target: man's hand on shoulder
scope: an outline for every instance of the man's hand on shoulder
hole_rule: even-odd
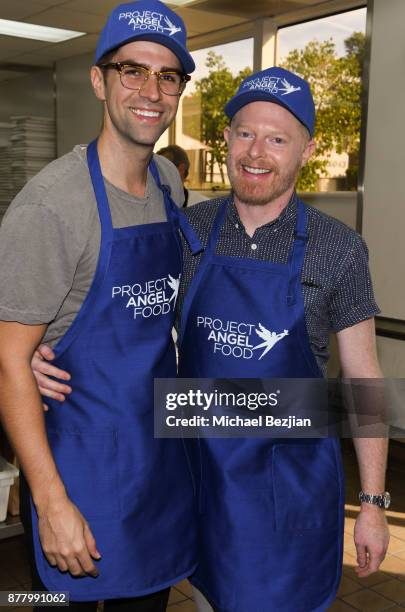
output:
[[[363,503],[355,524],[354,533],[354,539],[357,551],[357,558],[358,566],[354,569],[359,577],[366,577],[378,570],[387,552],[389,541],[389,532],[385,512],[377,506]]]

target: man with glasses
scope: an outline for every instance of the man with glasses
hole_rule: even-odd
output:
[[[25,520],[35,559],[33,589],[70,592],[72,610],[96,610],[97,600],[106,600],[105,610],[165,611],[170,585],[191,574],[195,567],[193,489],[181,441],[153,439],[153,378],[176,375],[175,353],[171,335],[182,260],[179,238],[179,227],[195,252],[199,247],[197,238],[177,208],[183,204],[183,189],[176,169],[167,160],[153,156],[153,146],[175,117],[180,97],[195,65],[187,49],[184,21],[158,0],[142,0],[115,8],[100,35],[91,77],[94,93],[104,106],[103,128],[97,140],[87,146],[80,146],[49,165],[26,185],[11,204],[0,231],[0,411],[4,427],[16,451],[30,491]],[[33,351],[43,339],[55,349],[57,367],[70,371],[76,387],[63,409],[50,409],[44,417],[41,399],[29,365]]]

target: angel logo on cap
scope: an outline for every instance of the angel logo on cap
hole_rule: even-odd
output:
[[[260,90],[275,94],[281,93],[281,95],[287,95],[301,90],[300,86],[297,87],[288,82],[285,78],[273,77],[264,77],[260,79],[257,78],[249,80],[243,84],[243,88],[247,88],[250,90]]]
[[[146,10],[142,11],[124,12],[119,14],[119,21],[127,19],[129,26],[133,26],[133,30],[143,32],[141,31],[158,32],[163,33],[167,32],[170,37],[182,31],[182,28],[178,26],[166,15],[155,11]]]
[[[225,106],[225,113],[230,119],[245,105],[257,101],[267,101],[281,105],[294,115],[307,129],[312,138],[314,133],[315,113],[315,107],[309,83],[298,75],[280,67],[272,67],[248,76],[241,84],[237,92]]]

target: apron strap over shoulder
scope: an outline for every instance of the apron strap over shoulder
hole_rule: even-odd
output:
[[[101,227],[102,236],[111,239],[113,231],[113,227],[110,209],[107,195],[101,169],[97,148],[98,139],[94,139],[87,147],[87,160],[91,179],[97,203]]]
[[[207,252],[215,254],[216,247],[221,229],[225,220],[226,213],[228,204],[228,201],[223,201],[219,207],[211,229],[209,238],[207,246]]]
[[[292,305],[296,303],[297,295],[299,288],[302,267],[305,254],[306,245],[308,240],[307,221],[307,215],[305,205],[297,197],[297,217],[296,226],[294,234],[294,240],[289,259],[290,271],[290,279],[288,288],[287,303],[288,305]]]
[[[157,185],[163,194],[166,213],[169,221],[174,222],[175,227],[180,229],[184,237],[188,244],[193,255],[197,254],[204,250],[203,246],[194,229],[189,222],[184,213],[180,210],[171,197],[170,186],[161,183],[158,169],[156,163],[152,157],[149,167]]]

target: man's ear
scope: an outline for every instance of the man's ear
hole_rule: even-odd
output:
[[[224,134],[224,138],[227,144],[229,143],[230,134],[231,128],[230,130],[230,126],[226,126],[223,133]]]
[[[308,161],[313,155],[315,151],[316,147],[316,142],[312,139],[307,142],[304,150],[302,154],[301,167],[304,167]]]
[[[93,65],[90,72],[90,77],[93,89],[96,96],[100,101],[105,101],[106,97],[105,90],[105,84],[104,73],[100,67]]]

